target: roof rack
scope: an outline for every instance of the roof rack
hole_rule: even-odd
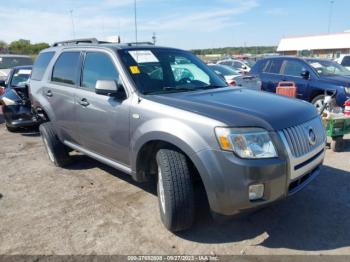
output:
[[[124,43],[129,46],[138,45],[154,45],[154,43],[150,42],[132,42],[128,43]]]
[[[69,40],[58,42],[56,42],[52,45],[53,47],[67,45],[77,44],[86,43],[91,44],[108,43],[106,42],[101,42],[99,41],[95,38],[84,38],[80,39],[77,39]]]

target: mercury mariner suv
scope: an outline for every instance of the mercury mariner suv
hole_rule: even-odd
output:
[[[194,221],[196,202],[193,186],[202,184],[208,199],[211,212],[217,217],[229,217],[238,213],[261,207],[291,195],[303,188],[318,175],[325,155],[325,133],[317,110],[309,103],[272,94],[240,88],[230,87],[198,58],[189,52],[177,49],[160,47],[145,43],[115,44],[99,42],[95,39],[85,39],[57,43],[40,53],[35,62],[30,82],[30,90],[33,108],[42,121],[40,132],[50,160],[58,167],[63,167],[72,159],[70,152],[74,150],[131,175],[137,181],[156,180],[161,219],[167,229],[177,231],[189,228]]]

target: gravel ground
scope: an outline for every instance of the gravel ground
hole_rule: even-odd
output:
[[[344,153],[334,153],[328,150],[321,175],[303,191],[282,202],[249,215],[243,216],[224,224],[217,224],[212,221],[203,203],[198,209],[199,215],[193,229],[183,233],[173,234],[164,229],[160,221],[155,190],[147,184],[137,184],[127,175],[117,171],[84,156],[76,155],[76,161],[65,169],[57,168],[51,165],[37,133],[29,131],[18,133],[10,133],[6,131],[2,118],[0,119],[0,254],[130,254],[295,254],[350,254],[350,141]]]

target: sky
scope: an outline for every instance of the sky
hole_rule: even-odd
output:
[[[281,37],[328,33],[330,10],[333,5],[330,32],[342,32],[350,29],[350,21],[348,17],[350,6],[350,0],[335,0],[332,5],[330,0],[137,0],[138,41],[151,41],[153,32],[157,35],[157,44],[187,49],[208,48],[234,46],[277,45]],[[27,39],[33,43],[40,42],[46,42],[50,43],[75,38],[95,37],[99,39],[103,39],[108,36],[120,35],[123,42],[135,42],[134,19],[134,0],[59,0],[55,1],[43,0],[0,0],[0,39],[8,42],[19,39]]]

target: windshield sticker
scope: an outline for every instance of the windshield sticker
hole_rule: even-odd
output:
[[[138,66],[131,66],[129,67],[132,74],[140,74],[140,71]]]
[[[155,55],[149,50],[132,50],[134,51],[129,51],[129,53],[137,63],[152,63],[159,62],[159,61]]]
[[[318,62],[314,62],[310,64],[312,65],[311,66],[315,68],[322,68],[323,66]]]
[[[31,70],[27,69],[20,69],[17,73],[16,75],[30,75],[31,74]]]

